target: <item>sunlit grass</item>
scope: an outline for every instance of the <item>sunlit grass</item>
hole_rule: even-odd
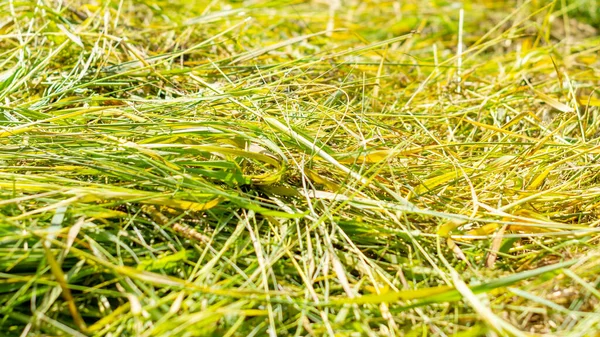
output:
[[[594,1],[483,1],[459,3],[439,1],[215,1],[211,2],[175,1],[8,1],[0,2],[0,329],[7,336],[323,336],[469,336],[592,335],[600,329],[600,216],[600,111],[599,8]]]

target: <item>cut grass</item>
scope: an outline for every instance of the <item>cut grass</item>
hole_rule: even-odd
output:
[[[182,1],[8,1],[0,3],[0,329],[7,336],[256,336],[541,335],[593,336],[600,328],[600,211],[600,66],[597,30],[600,14],[596,1],[478,1],[459,3],[410,1],[262,1],[197,3]]]

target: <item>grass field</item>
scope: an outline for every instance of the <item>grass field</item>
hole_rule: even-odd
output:
[[[266,1],[1,0],[0,5],[0,336],[437,336],[600,336],[600,7],[595,0],[522,1],[360,0]]]

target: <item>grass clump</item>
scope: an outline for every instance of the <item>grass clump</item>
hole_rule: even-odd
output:
[[[215,1],[203,3],[180,1],[9,1],[0,2],[0,310],[0,330],[7,336],[253,336],[542,335],[592,336],[600,327],[599,231],[600,181],[600,124],[598,11],[594,1],[421,2],[349,1]]]

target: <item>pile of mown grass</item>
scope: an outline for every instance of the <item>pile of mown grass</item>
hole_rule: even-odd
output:
[[[5,1],[0,3],[0,326],[3,336],[287,336],[511,335],[552,334],[592,337],[600,328],[600,161],[600,72],[598,26],[600,14],[595,1],[399,1],[130,1]]]

